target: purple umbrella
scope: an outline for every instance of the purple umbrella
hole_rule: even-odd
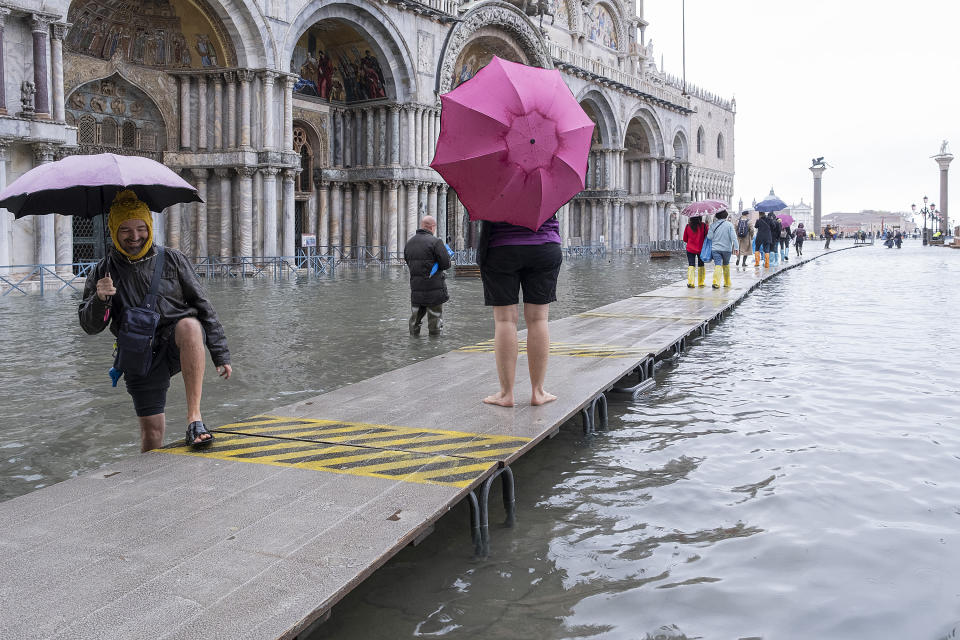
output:
[[[780,220],[783,225],[788,227],[794,223],[794,219],[791,215],[787,214],[778,214],[777,216]]]
[[[681,215],[691,217],[717,214],[720,210],[728,210],[728,204],[718,200],[703,200],[689,204],[681,211]]]
[[[58,161],[38,166],[24,174],[0,192],[0,206],[14,213],[16,218],[53,213],[91,218],[106,212],[118,192],[130,188],[152,211],[159,212],[173,204],[189,202],[202,202],[194,187],[164,165],[147,158],[106,153],[94,155],[73,155]]]

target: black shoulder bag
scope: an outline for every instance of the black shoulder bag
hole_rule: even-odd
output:
[[[156,261],[150,288],[140,306],[126,309],[121,320],[116,342],[117,350],[114,367],[129,376],[145,376],[150,370],[152,363],[154,341],[161,316],[157,310],[157,295],[164,262],[164,251],[162,247],[157,247]]]

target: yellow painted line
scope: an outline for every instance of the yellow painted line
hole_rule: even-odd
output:
[[[645,356],[649,355],[649,351],[645,349],[615,345],[551,342],[549,351],[550,355],[576,357],[592,357],[615,358]],[[456,351],[478,353],[493,353],[494,345],[492,339],[478,344],[460,348]],[[518,341],[518,350],[520,354],[526,354],[526,341]]]
[[[415,472],[404,478],[407,481],[418,482],[425,482],[433,480],[439,477],[454,475],[461,475],[470,472],[482,472],[489,468],[490,464],[477,464],[473,465],[463,466],[450,469],[439,469],[423,472]]]

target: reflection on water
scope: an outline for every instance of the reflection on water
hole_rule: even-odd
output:
[[[471,560],[467,510],[458,505],[420,546],[404,550],[339,604],[314,638],[601,638],[944,639],[960,620],[956,577],[960,572],[960,437],[955,426],[959,381],[960,252],[907,245],[901,252],[878,247],[842,252],[785,273],[757,290],[677,363],[657,370],[657,385],[636,400],[611,403],[610,430],[585,438],[574,421],[513,466],[517,481],[517,527],[493,528],[490,559]],[[403,275],[373,270],[320,281],[214,284],[213,298],[221,309],[237,367],[236,380],[207,384],[207,416],[221,422],[249,415],[491,336],[490,313],[481,307],[479,281],[452,279],[445,338],[412,340],[405,335],[407,292]],[[137,449],[129,398],[106,383],[110,341],[80,335],[63,297],[0,302],[5,362],[0,363],[2,497],[10,497]],[[681,260],[661,265],[625,259],[568,262],[555,317],[591,308],[684,276]],[[171,414],[183,416],[182,390],[174,383]],[[498,518],[498,496],[492,496],[492,521]]]

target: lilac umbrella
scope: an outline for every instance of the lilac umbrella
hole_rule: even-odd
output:
[[[714,215],[720,211],[728,209],[728,205],[722,201],[716,200],[703,200],[689,204],[681,211],[681,215],[691,217],[709,215]]]
[[[106,212],[118,192],[130,188],[152,211],[159,212],[173,204],[189,202],[202,202],[194,187],[164,165],[147,158],[106,153],[94,155],[73,155],[58,161],[38,166],[24,174],[0,192],[0,206],[14,213],[16,218],[54,213],[91,218]]]
[[[787,214],[778,214],[776,218],[779,218],[781,222],[784,226],[788,227],[794,223],[794,219],[791,215]]]

